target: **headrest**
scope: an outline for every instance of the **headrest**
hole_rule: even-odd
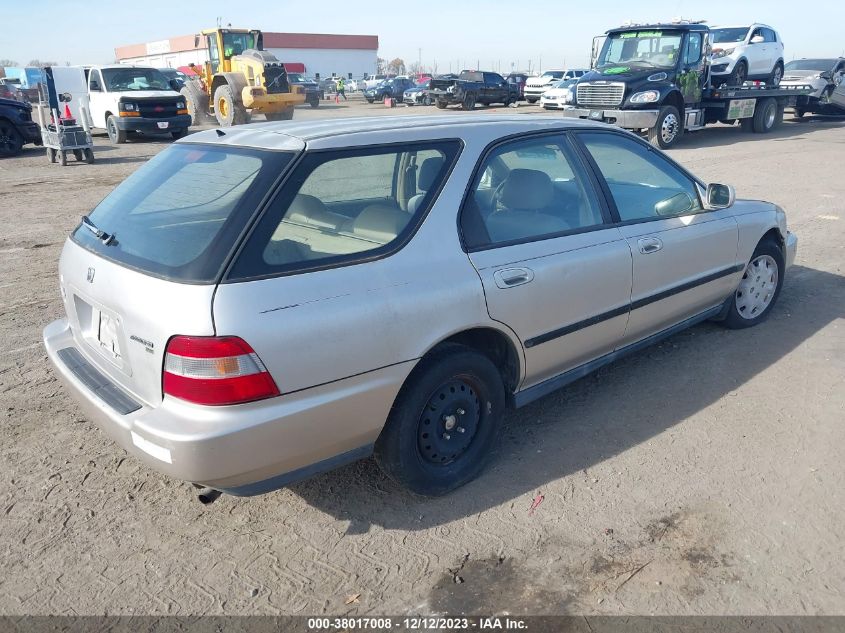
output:
[[[309,224],[327,227],[336,227],[337,223],[337,217],[326,209],[321,201],[315,197],[305,194],[297,194],[294,198],[289,207],[286,217],[287,220],[304,224]]]
[[[405,227],[412,216],[392,206],[376,204],[366,207],[353,222],[353,233],[386,244],[394,239]]]
[[[445,161],[444,157],[438,156],[426,158],[421,164],[418,177],[418,189],[422,191],[428,191],[433,185],[439,175]]]
[[[550,178],[545,172],[527,169],[512,169],[506,178],[502,187],[500,198],[502,205],[509,209],[536,210],[545,208],[551,203],[554,193],[553,185]]]

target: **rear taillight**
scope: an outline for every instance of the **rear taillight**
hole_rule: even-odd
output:
[[[168,343],[164,363],[163,390],[165,394],[197,404],[208,405],[226,405],[239,404],[277,396],[279,392],[274,380],[252,348],[240,338],[231,336],[219,337],[174,336]]]

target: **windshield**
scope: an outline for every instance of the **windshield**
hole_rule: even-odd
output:
[[[831,70],[837,61],[834,59],[804,59],[802,60],[797,60],[787,63],[784,69],[785,72],[802,70],[823,72]]]
[[[159,70],[150,68],[138,68],[129,67],[117,69],[103,69],[102,74],[104,82],[108,91],[132,91],[155,90],[171,90],[168,80]]]
[[[631,31],[612,33],[606,39],[598,59],[597,68],[630,64],[634,66],[643,66],[659,68],[671,68],[675,66],[683,37],[683,32],[678,31],[648,30],[646,31]]]
[[[297,73],[288,73],[287,77],[289,82],[301,83],[306,81],[305,77],[301,74]]]
[[[569,88],[577,82],[577,79],[566,79],[561,81],[554,84],[554,89]]]
[[[277,177],[291,161],[293,153],[193,144],[175,144],[162,151],[114,189],[89,215],[91,223],[115,239],[107,246],[82,224],[71,236],[77,243],[105,257],[158,276],[188,282],[211,282],[217,277],[235,242]]]
[[[541,75],[541,79],[559,79],[563,77],[565,73],[562,71],[546,71]]]
[[[736,28],[725,28],[713,29],[711,32],[711,36],[713,44],[726,43],[737,43],[744,40],[748,31],[748,27],[738,27]]]

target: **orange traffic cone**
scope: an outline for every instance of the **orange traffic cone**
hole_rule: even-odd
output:
[[[63,118],[67,119],[71,119],[73,118],[68,104],[66,102],[65,106]]]
[[[339,104],[339,93],[336,92],[335,95],[335,103],[338,104]]]

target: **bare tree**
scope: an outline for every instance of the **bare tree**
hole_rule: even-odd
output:
[[[404,61],[400,58],[394,58],[388,65],[388,71],[400,75],[405,74],[406,70],[406,66]]]
[[[385,74],[386,68],[386,60],[380,57],[377,57],[376,74]]]
[[[37,67],[57,66],[59,64],[54,61],[43,61],[36,59],[32,59],[26,66]]]
[[[0,67],[14,67],[18,65],[16,61],[9,59],[0,59]]]
[[[422,71],[422,67],[420,63],[415,61],[410,63],[408,67],[408,73],[413,76],[420,74]]]

